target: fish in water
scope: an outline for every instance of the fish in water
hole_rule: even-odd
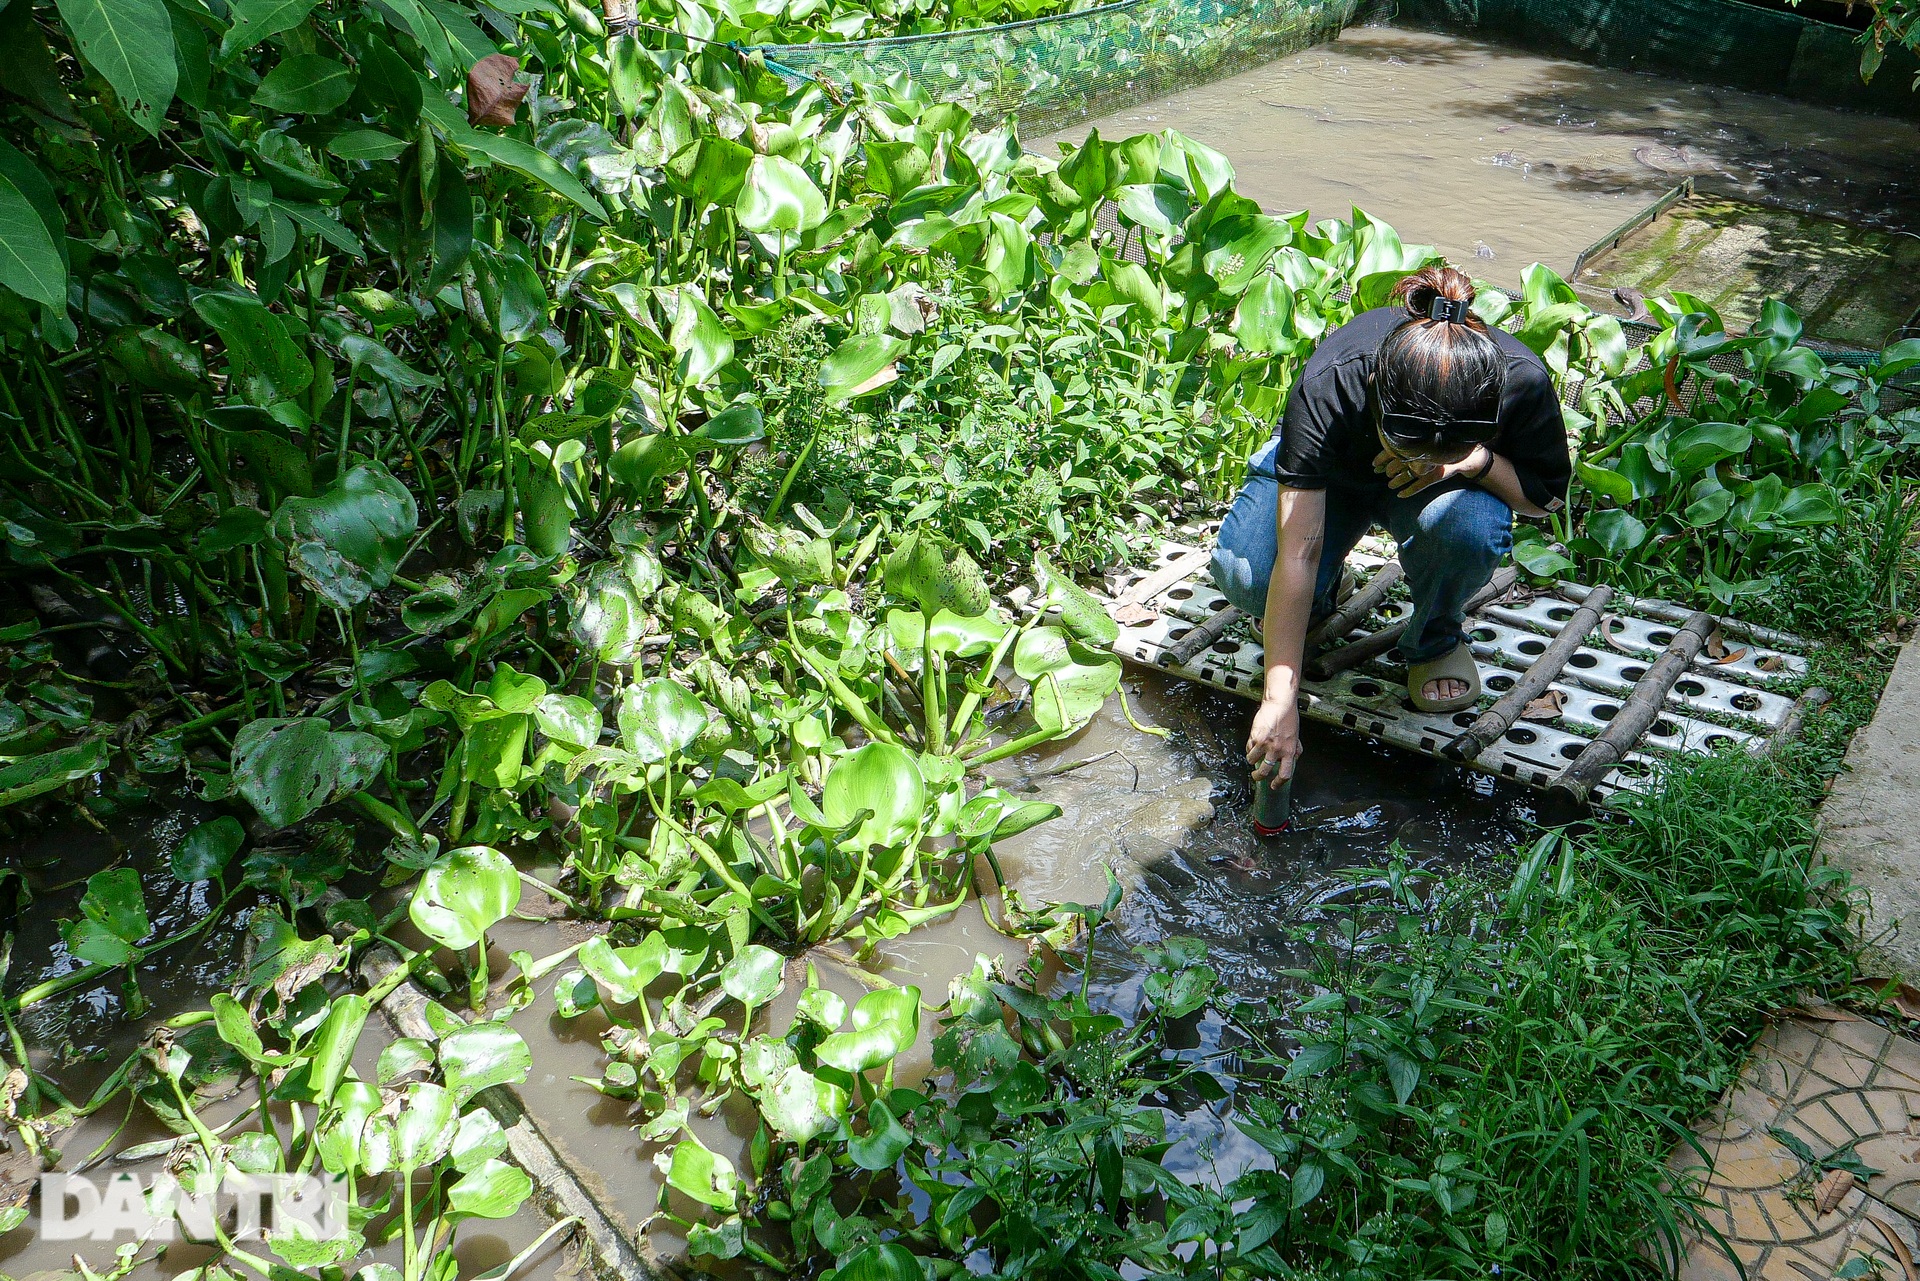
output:
[[[1405,803],[1383,800],[1357,802],[1296,813],[1295,826],[1297,830],[1329,834],[1347,838],[1365,837],[1386,830],[1395,830],[1413,818],[1413,808]]]
[[[1631,154],[1638,163],[1659,173],[1677,176],[1720,172],[1720,166],[1711,158],[1695,152],[1687,144],[1673,145],[1649,143],[1634,147]]]

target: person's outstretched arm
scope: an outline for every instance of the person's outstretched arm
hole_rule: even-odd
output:
[[[1326,491],[1281,488],[1279,492],[1278,546],[1264,614],[1265,684],[1248,742],[1247,759],[1257,781],[1277,772],[1278,778],[1290,778],[1301,751],[1297,697],[1300,688],[1305,642],[1324,539]]]

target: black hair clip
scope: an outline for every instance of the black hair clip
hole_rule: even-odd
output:
[[[1466,323],[1470,316],[1469,303],[1465,300],[1458,300],[1436,295],[1430,302],[1426,313],[1430,320],[1452,323]]]

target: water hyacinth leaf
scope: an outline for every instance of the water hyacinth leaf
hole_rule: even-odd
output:
[[[1271,272],[1256,277],[1245,291],[1235,311],[1232,332],[1243,349],[1257,354],[1282,354],[1293,351],[1297,344],[1291,333],[1293,293],[1284,281]]]
[[[197,825],[182,841],[169,857],[169,868],[173,876],[184,883],[210,880],[218,877],[245,841],[245,832],[238,820],[230,816],[220,816]]]
[[[1049,1093],[1045,1075],[1036,1064],[1023,1060],[1015,1065],[1000,1083],[993,1088],[991,1096],[995,1108],[1005,1115],[1016,1116],[1041,1109],[1049,1103]]]
[[[834,1033],[823,1040],[815,1051],[818,1061],[851,1073],[861,1073],[888,1063],[912,1044],[918,1033],[921,990],[908,986],[867,993],[852,1009],[852,1030]]]
[[[531,266],[515,254],[497,252],[483,248],[474,250],[471,259],[475,293],[482,313],[473,319],[485,325],[500,342],[510,344],[521,342],[539,333],[546,323],[548,298],[539,276]]]
[[[1116,202],[1121,213],[1148,230],[1162,236],[1171,236],[1186,219],[1189,211],[1188,195],[1181,187],[1168,183],[1142,183],[1121,186]]]
[[[129,328],[111,334],[103,345],[108,356],[139,385],[173,395],[190,396],[202,387],[205,375],[204,362],[197,348],[157,328]],[[5,232],[0,228],[0,244],[4,244]],[[4,190],[0,188],[0,201],[4,201]]]
[[[573,599],[571,630],[574,640],[601,661],[621,664],[634,662],[651,623],[642,598],[619,565],[604,562],[594,567],[581,581]]]
[[[414,369],[378,341],[358,333],[350,333],[342,338],[339,345],[355,370],[363,375],[370,373],[393,386],[406,389],[437,387],[441,381],[438,377],[424,374]]]
[[[785,1072],[797,1062],[796,1051],[784,1041],[767,1036],[756,1036],[741,1050],[740,1065],[741,1078],[750,1090],[758,1091],[778,1081]]]
[[[308,1087],[316,1100],[324,1101],[331,1098],[344,1079],[371,1009],[368,999],[357,993],[347,993],[335,998],[326,1017],[308,1049],[310,1057]]]
[[[127,116],[148,133],[157,136],[179,83],[172,22],[162,0],[58,0],[59,14],[72,34],[80,57],[111,86]]]
[[[393,1123],[393,1167],[406,1174],[437,1162],[450,1151],[456,1132],[456,1107],[452,1093],[433,1083],[416,1083],[408,1088],[401,1108]]]
[[[975,657],[988,653],[1006,634],[1007,626],[988,614],[964,618],[948,610],[941,610],[927,625],[927,642],[936,652],[961,657]]]
[[[300,395],[312,383],[313,367],[279,320],[256,296],[204,290],[192,299],[193,310],[219,335],[235,367],[239,392],[248,403],[265,406]]]
[[[734,347],[725,325],[707,303],[700,290],[684,284],[676,289],[657,291],[670,322],[668,339],[676,357],[678,375],[690,385],[703,385],[732,360]]]
[[[387,746],[371,734],[333,730],[320,718],[264,718],[246,723],[235,736],[231,765],[236,789],[272,827],[286,827],[301,820],[340,794],[360,790],[377,774],[387,755]]]
[[[1678,434],[1667,445],[1668,463],[1675,475],[1685,478],[1727,458],[1744,454],[1752,444],[1753,434],[1747,427],[1732,423],[1709,422],[1698,424]]]
[[[637,496],[645,496],[664,480],[685,471],[689,458],[678,440],[663,433],[648,433],[624,442],[608,462],[608,471],[616,481]]]
[[[771,155],[753,155],[734,206],[740,225],[747,230],[762,234],[784,233],[795,236],[820,224],[826,216],[825,198],[800,165],[783,157]]]
[[[721,987],[728,995],[751,1010],[772,1000],[784,987],[783,973],[785,958],[773,950],[757,944],[750,944],[736,955],[722,970],[720,976]]]
[[[667,1160],[667,1182],[669,1187],[697,1202],[717,1209],[730,1210],[737,1204],[739,1187],[737,1175],[729,1159],[711,1151],[695,1139],[684,1139],[676,1146]]]
[[[887,557],[882,570],[888,592],[916,604],[929,618],[946,609],[961,617],[975,617],[985,614],[991,606],[991,596],[978,564],[961,548],[943,546],[931,536],[911,530]]]
[[[836,1269],[835,1281],[924,1281],[926,1274],[919,1258],[904,1246],[894,1242],[871,1242],[863,1246]]]
[[[856,334],[845,340],[822,362],[818,381],[832,402],[844,401],[879,390],[894,379],[883,375],[891,373],[898,377],[893,364],[908,346],[904,340],[890,334]]]
[[[833,548],[826,539],[790,527],[772,528],[753,526],[744,532],[745,542],[759,561],[788,586],[805,586],[829,583],[833,578]]]
[[[1592,513],[1587,520],[1587,532],[1609,556],[1621,556],[1637,548],[1645,542],[1647,535],[1646,525],[1626,510],[1611,509]]]
[[[253,95],[253,103],[270,111],[294,114],[325,114],[343,105],[353,93],[355,74],[342,63],[320,54],[296,54],[282,59],[263,79]]]
[[[867,1107],[866,1118],[868,1131],[866,1135],[849,1139],[848,1150],[858,1168],[875,1172],[891,1169],[911,1144],[911,1136],[900,1123],[884,1100],[876,1099]]]
[[[641,999],[647,987],[664,972],[667,952],[665,940],[658,931],[650,933],[639,945],[615,948],[602,937],[591,938],[577,953],[581,966],[595,981],[606,1000],[614,1004],[629,1004]]]
[[[1044,593],[1047,604],[1058,610],[1062,625],[1071,636],[1089,645],[1100,647],[1110,646],[1119,637],[1119,627],[1095,598],[1052,564],[1043,551],[1034,558],[1036,581]]]
[[[1774,522],[1789,527],[1801,527],[1833,523],[1839,521],[1842,511],[1840,498],[1832,487],[1823,483],[1811,483],[1798,486],[1788,492],[1774,515]]]
[[[408,1037],[395,1040],[381,1050],[376,1065],[376,1078],[382,1084],[389,1084],[411,1074],[427,1071],[435,1065],[436,1057],[432,1044],[424,1039]]]
[[[462,1173],[471,1173],[487,1162],[506,1153],[508,1146],[506,1135],[497,1119],[484,1107],[470,1110],[461,1116],[449,1155],[455,1169]]]
[[[471,947],[482,940],[484,932],[506,918],[520,902],[521,884],[513,866],[504,855],[489,847],[474,845],[451,850],[425,871],[409,903],[409,916],[417,928],[440,945],[457,950]]]
[[[1578,461],[1575,468],[1581,481],[1589,491],[1623,505],[1630,503],[1634,500],[1634,488],[1632,482],[1620,472]]]
[[[549,694],[543,696],[534,709],[535,725],[549,739],[577,748],[591,747],[598,743],[602,726],[602,716],[599,710],[589,699],[576,695]]]
[[[322,493],[312,498],[291,497],[284,500],[274,514],[275,534],[293,549],[292,563],[313,588],[338,608],[353,608],[389,585],[418,526],[418,509],[411,492],[380,463],[361,462]]]
[[[526,1080],[532,1062],[530,1050],[519,1034],[504,1024],[487,1022],[461,1028],[442,1037],[438,1045],[438,1054],[447,1088],[452,1094],[457,1106],[463,1106],[479,1092],[497,1085],[518,1084]]]
[[[638,686],[625,688],[617,720],[623,742],[627,749],[645,763],[664,762],[692,745],[706,728],[708,721],[706,712],[696,697],[682,685],[668,677],[657,677]]]
[[[814,1138],[834,1131],[848,1116],[848,1096],[840,1086],[820,1078],[797,1065],[785,1067],[770,1088],[759,1092],[757,1099],[763,1118],[787,1141],[802,1145]]]
[[[760,408],[750,403],[742,402],[730,406],[698,427],[693,435],[717,445],[736,448],[755,443],[765,438],[764,420]]]
[[[507,1219],[514,1215],[532,1192],[532,1180],[523,1170],[498,1159],[489,1159],[461,1177],[448,1192],[449,1218]]]
[[[28,159],[11,145],[0,140],[0,284],[48,308],[63,309],[67,306],[68,264],[64,254],[65,226],[55,221],[60,212],[49,184]]]
[[[91,738],[80,743],[20,758],[0,767],[0,808],[55,790],[105,769],[110,755],[105,739]]]
[[[820,804],[829,825],[838,828],[852,824],[864,813],[868,815],[852,838],[861,849],[899,844],[917,832],[926,810],[927,788],[914,757],[903,749],[888,743],[872,742],[838,758],[827,774]]]
[[[845,1019],[847,1011],[845,999],[831,989],[816,987],[807,990],[799,998],[796,1009],[796,1018],[809,1020],[828,1031],[837,1030]]]
[[[91,964],[122,965],[138,957],[134,947],[151,929],[139,875],[134,869],[122,867],[96,873],[88,879],[86,891],[81,901],[82,918],[64,923],[63,936],[69,951],[76,958]]]

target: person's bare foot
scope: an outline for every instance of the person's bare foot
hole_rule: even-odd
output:
[[[1469,688],[1468,683],[1452,678],[1439,678],[1427,681],[1422,688],[1422,697],[1430,701],[1437,701],[1458,697],[1466,693]]]

